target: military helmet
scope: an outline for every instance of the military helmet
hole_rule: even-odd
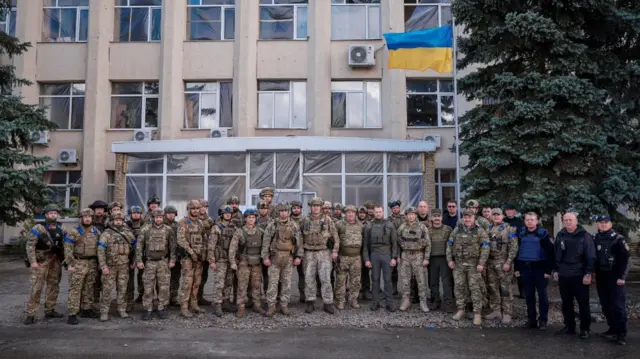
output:
[[[399,200],[393,200],[395,201],[391,201],[388,203],[388,207],[391,208],[392,208],[396,206],[401,206],[402,202]]]
[[[324,201],[322,207],[322,209],[332,209],[332,203],[329,201]]]
[[[79,211],[79,218],[81,218],[85,216],[90,216],[90,217],[94,215],[94,211],[90,208],[83,208],[83,209]]]
[[[246,217],[251,215],[256,216],[258,215],[258,212],[253,208],[249,208],[245,210],[243,215]]]
[[[368,200],[364,202],[363,206],[367,209],[372,209],[376,206],[375,205],[372,201]]]
[[[232,196],[228,198],[227,203],[227,204],[231,205],[232,204],[239,204],[240,202],[239,198],[236,196]]]
[[[280,202],[276,207],[276,211],[280,212],[284,211],[288,212],[290,211],[290,207],[288,203],[286,202]]]
[[[122,203],[117,201],[114,201],[109,204],[109,209],[110,211],[114,208],[116,207],[121,209],[123,208],[123,204]]]
[[[363,206],[362,206],[358,208],[358,212],[362,213],[366,213],[368,212],[366,208]]]
[[[493,208],[491,212],[492,215],[496,214],[501,215],[503,215],[503,212],[501,208]]]
[[[302,202],[297,200],[293,200],[295,201],[291,201],[290,204],[292,208],[295,207],[302,207]]]
[[[353,205],[347,205],[346,207],[345,205],[344,211],[345,213],[350,211],[355,212],[357,212],[357,208]]]
[[[195,209],[199,209],[200,207],[200,201],[198,200],[190,200],[187,205],[187,210]]]
[[[404,211],[405,215],[409,213],[417,213],[416,208],[413,206],[408,206]]]
[[[462,215],[465,216],[469,215],[474,216],[475,216],[475,212],[471,209],[465,209],[462,211]]]
[[[112,214],[110,217],[112,221],[118,219],[124,220],[125,217],[124,216],[121,212],[117,212],[119,213]]]
[[[45,206],[43,210],[43,214],[45,214],[45,215],[49,212],[60,212],[60,211],[59,207],[55,204],[49,204]]]
[[[471,199],[467,201],[466,202],[465,204],[467,208],[470,208],[479,207],[479,202],[477,200]]]
[[[227,204],[220,206],[220,213],[222,214],[227,213],[231,213],[233,212],[233,208],[229,205]]]
[[[138,213],[142,214],[143,212],[141,207],[137,205],[134,205],[130,207],[128,212],[130,213],[128,214]]]
[[[333,204],[333,208],[334,210],[338,210],[343,211],[344,210],[344,206],[340,203],[335,203]]]
[[[102,208],[106,210],[107,210],[109,206],[108,205],[107,203],[101,200],[96,200],[88,207],[93,210],[94,210],[97,208]]]
[[[270,187],[264,187],[259,194],[259,197],[262,199],[265,195],[269,195],[273,197],[274,195],[274,189]]]
[[[324,203],[322,199],[323,198],[317,197],[313,197],[308,203],[309,206],[322,206]]]
[[[164,209],[165,214],[167,214],[172,213],[177,215],[178,213],[177,209],[176,207],[171,205],[167,205]]]
[[[443,213],[441,209],[437,208],[432,208],[430,212],[430,216],[442,216]]]
[[[265,201],[260,201],[259,205],[258,206],[259,209],[268,209],[269,207],[269,203]]]
[[[152,217],[156,217],[161,216],[163,217],[165,213],[164,212],[162,209],[157,209],[153,211],[152,212]]]
[[[208,207],[209,205],[207,200],[205,199],[199,199],[200,206],[201,208],[204,207]]]
[[[147,206],[149,206],[154,203],[160,205],[161,203],[161,201],[159,197],[155,196],[151,198],[147,201]]]

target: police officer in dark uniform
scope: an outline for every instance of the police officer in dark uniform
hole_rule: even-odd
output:
[[[610,215],[601,215],[596,218],[598,228],[598,232],[595,237],[595,242],[597,258],[595,264],[596,286],[603,313],[606,317],[609,328],[606,332],[598,334],[601,336],[614,339],[618,345],[626,345],[627,326],[626,297],[625,281],[628,273],[630,261],[629,247],[625,237],[613,230]]]

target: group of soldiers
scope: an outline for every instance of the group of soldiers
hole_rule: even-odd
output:
[[[487,319],[500,319],[505,325],[511,322],[514,274],[519,277],[518,258],[528,261],[541,243],[522,239],[526,233],[523,219],[515,215],[515,206],[505,206],[506,217],[501,208],[480,209],[478,201],[468,200],[459,222],[456,201],[448,201],[447,210],[431,209],[423,200],[415,207],[402,208],[399,200],[388,202],[391,213],[386,219],[381,205],[368,201],[361,207],[328,202],[316,196],[308,202],[309,215],[302,215],[302,202],[273,204],[274,189],[261,190],[259,208],[240,211],[238,198],[233,196],[219,209],[217,218],[210,218],[207,200],[190,200],[187,205],[187,215],[176,222],[177,209],[171,205],[160,210],[160,198],[152,198],[147,202],[148,212],[144,214],[139,206],[129,208],[129,218],[125,220],[122,204],[99,201],[80,211],[80,225],[66,233],[57,221],[58,209],[52,205],[45,207],[45,223],[34,226],[27,244],[27,263],[31,268],[32,287],[25,324],[34,323],[42,289],[46,283],[45,317],[62,318],[55,310],[62,265],[69,273],[68,323],[78,324],[77,315],[108,320],[112,293],[115,286],[117,311],[125,319],[133,309],[133,303],[141,301],[144,309],[141,319],[149,320],[155,308],[160,319],[168,318],[168,305],[180,306],[180,315],[188,318],[205,311],[201,306],[212,305],[214,314],[219,317],[225,312],[235,312],[238,318],[245,317],[245,307],[271,318],[277,311],[288,316],[293,268],[297,270],[300,301],[306,304],[306,313],[316,310],[316,298],[321,297],[324,311],[331,314],[346,307],[360,308],[359,300],[371,300],[370,310],[379,310],[382,300],[387,311],[395,312],[394,295],[401,294],[400,311],[406,311],[416,302],[424,313],[437,308],[454,313],[453,320],[461,320],[470,301],[474,325],[481,326],[483,310]],[[203,298],[210,268],[214,274],[213,303]],[[137,279],[139,297],[134,301],[134,283]]]

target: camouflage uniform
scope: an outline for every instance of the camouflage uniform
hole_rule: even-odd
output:
[[[334,223],[336,223],[341,220],[344,219],[344,213],[343,215],[344,207],[339,203],[334,203],[332,207],[333,211],[332,216],[331,216],[334,221]]]
[[[138,270],[138,277],[136,277],[135,273],[136,269],[134,267],[129,269],[129,277],[128,281],[126,299],[127,297],[127,312],[131,312],[133,308],[134,300],[134,295],[136,278],[138,278],[138,291],[141,299],[143,293],[139,292],[143,289],[142,286],[142,270]],[[142,228],[144,224],[142,217],[140,219],[135,221],[131,219],[127,220],[126,223],[127,228],[132,232],[135,239],[137,239]],[[133,213],[140,213],[142,216],[142,210],[140,206],[132,206],[129,210],[129,216]],[[134,262],[135,258],[131,258],[131,262]],[[135,249],[135,245],[134,247],[131,249]]]
[[[242,212],[239,208],[233,208],[233,205],[239,205],[240,201],[238,197],[236,196],[232,196],[227,200],[226,204],[232,207],[232,219],[234,223],[237,228],[241,228],[244,224],[244,216]]]
[[[209,272],[209,267],[210,263],[206,259],[203,264],[202,276],[200,284],[198,291],[198,300],[200,305],[210,305],[211,303],[207,301],[203,298],[204,292],[204,288],[208,280]],[[202,223],[207,237],[206,238],[210,235],[212,227],[214,226],[214,220],[206,213],[198,217]],[[208,207],[208,202],[202,198],[200,201],[201,207]],[[205,250],[206,252],[206,245]]]
[[[56,255],[54,246],[60,247],[64,238],[68,237],[67,233],[63,230],[61,225],[54,221],[48,221],[44,224],[38,224],[33,227],[28,234],[26,245],[26,259],[30,264],[38,263],[39,268],[31,268],[30,278],[31,286],[30,295],[26,310],[27,318],[26,324],[32,324],[37,310],[39,306],[41,294],[44,286],[46,285],[46,290],[44,308],[47,317],[61,317],[61,315],[55,312],[56,303],[59,292],[59,284],[61,276],[61,259]],[[47,205],[44,210],[45,215],[50,211],[60,212],[56,205]]]
[[[451,235],[452,229],[448,226],[443,224],[436,228],[433,224],[429,229],[429,234],[432,246],[431,251],[429,267],[430,287],[430,302],[435,304],[435,308],[439,307],[442,302],[445,302],[447,308],[451,308],[453,297],[453,285],[452,272],[448,265],[446,255],[446,244]],[[436,215],[441,217],[443,212],[439,209],[433,209],[431,212],[432,217]],[[442,282],[443,293],[440,297],[440,282]]]
[[[364,265],[362,265],[361,281],[362,283],[361,289],[361,293],[362,299],[372,300],[371,283],[371,279],[370,274],[371,270]],[[369,209],[373,209],[374,205],[372,201],[365,201],[363,205],[359,210],[360,213],[364,209],[365,216],[362,222],[365,227],[375,218],[369,215]]]
[[[424,261],[430,257],[431,249],[431,242],[427,227],[416,219],[413,223],[408,220],[401,224],[397,231],[399,248],[401,248],[400,275],[401,289],[403,293],[403,300],[400,309],[405,311],[411,306],[410,295],[411,290],[410,285],[412,277],[416,278],[418,289],[418,295],[420,299],[420,306],[422,311],[428,312],[428,308],[426,302],[426,282]],[[413,207],[406,208],[405,214],[412,213],[416,213]]]
[[[511,316],[513,299],[512,287],[513,277],[513,263],[518,251],[518,240],[514,230],[516,229],[505,223],[492,224],[489,232],[490,244],[490,252],[487,264],[488,290],[490,298],[489,304],[494,316],[488,316],[487,319],[492,319],[499,316],[502,309],[502,316]],[[503,268],[505,263],[512,267],[506,273]],[[500,209],[494,208],[492,213],[503,213]],[[504,298],[500,293],[505,293]],[[498,315],[495,315],[496,311]]]
[[[131,253],[136,240],[133,233],[125,226],[115,226],[113,221],[117,219],[125,220],[123,214],[117,214],[111,216],[111,222],[105,231],[100,237],[97,252],[100,271],[108,268],[109,274],[103,276],[103,282],[100,305],[101,320],[107,320],[111,302],[111,295],[115,286],[116,292],[116,299],[117,309],[121,317],[125,318],[128,317],[126,310],[128,304],[126,296],[128,285],[131,260]]]
[[[396,230],[404,223],[406,219],[404,213],[398,213],[397,215],[392,213],[386,219],[393,224]],[[392,283],[394,290],[394,295],[398,295],[399,273],[401,265],[398,265],[393,268],[391,273]],[[411,289],[416,293],[414,293],[417,297],[417,291],[418,291],[416,279],[415,277],[412,277],[410,281]],[[396,206],[401,207],[402,203],[399,199],[394,201],[390,201],[388,204],[389,209],[392,210]],[[399,291],[402,292],[402,289]]]
[[[300,302],[306,302],[305,291],[304,266],[303,264],[296,266],[298,277],[298,287]],[[306,216],[302,214],[302,210],[301,209],[300,214],[296,215],[293,214],[293,208],[298,207],[302,208],[302,203],[299,201],[292,201],[291,204],[292,211],[289,218],[298,225],[299,229]]]
[[[353,308],[360,308],[357,302],[361,284],[361,278],[362,256],[361,258],[364,226],[357,220],[353,223],[349,223],[346,218],[336,222],[336,229],[340,239],[338,265],[337,266],[337,276],[335,290],[335,294],[338,310],[344,307],[347,283],[347,275],[349,278],[349,296],[348,301]],[[345,209],[345,213],[349,211],[357,212],[355,206],[349,205]]]
[[[480,315],[482,308],[482,280],[481,273],[475,268],[479,265],[485,266],[489,255],[489,239],[487,233],[481,226],[477,225],[470,229],[462,224],[454,229],[447,242],[446,253],[447,261],[456,263],[453,271],[454,283],[454,290],[458,312],[463,311],[465,306],[465,292],[470,291],[474,314]],[[470,210],[465,210],[463,215],[474,215]]]
[[[190,200],[187,206],[188,215],[179,221],[178,226],[177,244],[185,252],[181,263],[183,280],[180,297],[181,314],[186,317],[192,316],[188,309],[190,306],[192,311],[199,313],[205,312],[198,305],[197,299],[198,291],[202,274],[202,262],[207,260],[206,243],[209,239],[200,220],[196,217],[191,216],[190,209],[200,209],[200,204],[198,200]]]
[[[480,205],[478,201],[473,199],[469,199],[471,200],[467,200],[465,204],[467,209],[470,209],[474,211],[476,216],[476,223],[481,227],[488,233],[491,225],[490,221],[483,217],[481,211]],[[482,284],[480,288],[482,292],[483,304],[483,309],[488,309],[489,302],[489,298],[487,288],[488,279],[487,278],[487,271],[483,271],[481,274],[482,278]],[[469,293],[466,294],[467,302],[469,298]]]
[[[69,315],[73,316],[77,315],[81,308],[84,314],[91,310],[94,305],[93,301],[94,285],[99,268],[98,263],[98,254],[97,249],[100,233],[96,227],[91,224],[85,225],[81,224],[71,230],[65,240],[64,248],[65,256],[65,263],[74,269],[69,275],[69,286],[68,307]],[[87,208],[80,211],[80,220],[84,216],[93,216],[93,211]]]
[[[93,219],[93,226],[97,228],[100,233],[103,233],[106,228],[108,220],[107,212],[109,208],[108,204],[105,202],[100,200],[96,200],[88,207],[95,212],[96,208],[103,208],[106,214],[98,216],[94,214]],[[93,300],[94,306],[98,305],[100,299],[101,289],[102,287],[101,282],[101,278],[102,274],[97,267],[96,263],[96,276],[94,285]]]
[[[305,217],[300,228],[303,236],[304,258],[303,262],[305,274],[305,295],[307,302],[307,312],[312,311],[316,296],[317,289],[316,282],[316,273],[319,274],[321,285],[322,298],[325,305],[325,310],[333,311],[333,292],[331,286],[332,252],[337,255],[339,248],[339,238],[333,220],[327,215],[321,213],[317,215],[310,214],[308,217]],[[319,197],[315,197],[309,201],[309,206],[320,206],[324,203]],[[332,251],[329,249],[328,242],[332,237],[334,244]]]
[[[170,268],[170,274],[169,297],[171,305],[179,305],[179,297],[178,295],[180,283],[181,265],[181,257],[177,255],[177,250],[176,253],[176,261],[174,267]],[[168,226],[173,230],[173,237],[172,237],[174,241],[173,248],[177,248],[177,241],[178,223],[175,219],[171,221],[168,221],[167,214],[172,213],[177,214],[177,209],[173,206],[165,206],[164,211],[165,215],[163,223]]]
[[[270,204],[265,201],[261,201],[258,207],[261,209],[267,208],[269,210],[265,216],[261,215],[258,211],[258,216],[256,222],[256,226],[260,228],[264,232],[269,224],[273,222],[274,219],[273,214],[277,211],[275,207],[272,208],[271,204]],[[263,284],[263,289],[266,294],[268,287],[268,267],[262,264],[262,275],[264,279]],[[279,218],[279,212],[278,215],[274,218]]]
[[[302,259],[304,252],[302,245],[302,239],[299,227],[295,222],[287,218],[286,220],[278,219],[271,222],[267,227],[264,233],[261,254],[263,261],[268,259],[272,262],[269,268],[269,279],[268,288],[266,294],[269,311],[267,314],[274,315],[278,294],[278,290],[280,287],[280,302],[283,314],[288,314],[287,306],[290,301],[291,282],[293,269],[293,257]],[[276,207],[279,212],[283,210],[289,210],[287,205],[282,204]]]
[[[261,261],[262,239],[264,232],[261,228],[254,226],[251,228],[246,225],[241,228],[237,229],[233,235],[229,249],[229,265],[233,270],[237,270],[238,282],[237,300],[238,312],[238,317],[242,317],[244,312],[245,298],[250,281],[251,283],[251,298],[253,302],[253,310],[259,313],[263,313],[260,306],[261,298],[262,266]]]
[[[216,314],[220,316],[222,309],[221,307],[223,303],[226,310],[230,310],[235,274],[229,265],[229,249],[234,233],[239,228],[234,225],[238,222],[232,218],[228,221],[221,217],[216,222],[212,231],[212,245],[209,250],[209,261],[214,261],[216,265],[214,274],[215,278],[215,282],[213,297],[214,310]],[[223,206],[223,212],[227,206]]]
[[[157,225],[154,223],[143,229],[138,239],[136,250],[136,263],[143,263],[142,254],[145,254],[146,260],[144,263],[144,283],[145,291],[143,299],[143,304],[144,308],[147,312],[151,312],[153,308],[152,303],[154,291],[157,285],[158,293],[158,311],[161,312],[161,317],[166,315],[166,309],[169,304],[169,289],[170,275],[169,268],[170,264],[175,264],[176,259],[175,254],[175,247],[176,243],[173,229],[165,224]],[[164,217],[164,211],[157,210],[152,214],[156,217],[160,216]]]
[[[274,194],[274,189],[270,187],[264,187],[259,194],[259,198],[264,201],[264,196],[267,195],[271,195],[272,199],[271,201],[267,202],[266,202],[269,209],[268,215],[272,218],[270,219],[275,219],[279,217],[279,214],[276,209],[272,202],[273,202],[275,192]]]

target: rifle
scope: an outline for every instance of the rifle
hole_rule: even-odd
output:
[[[130,263],[134,263],[135,261],[135,254],[136,248],[135,244],[136,240],[134,235],[134,239],[135,240],[130,243],[131,247],[131,250],[129,255],[129,259]],[[128,237],[123,233],[113,226],[109,225],[108,228],[112,230],[117,234],[128,240]]]

